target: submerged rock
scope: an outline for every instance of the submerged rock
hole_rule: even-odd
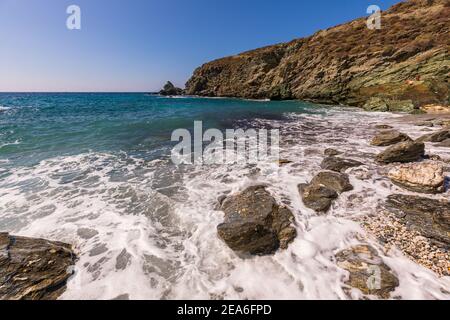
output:
[[[376,125],[375,128],[379,130],[393,129],[393,127],[389,125],[383,124],[379,124],[381,125]]]
[[[375,295],[383,299],[388,299],[390,295],[399,285],[399,280],[389,267],[384,263],[374,248],[367,245],[359,245],[346,250],[344,250],[336,254],[337,263],[339,267],[349,272],[349,278],[346,284],[361,291],[367,295]]]
[[[333,200],[337,199],[339,194],[353,189],[353,186],[349,183],[349,178],[347,174],[328,171],[324,171],[315,176],[311,181],[309,185],[301,184],[298,187],[299,193],[301,194],[303,202],[305,206],[318,212],[326,212],[331,207]]]
[[[419,163],[405,164],[397,166],[389,171],[388,176],[393,183],[411,191],[426,193],[439,193],[444,191],[444,186],[445,178],[443,165],[437,162],[423,162]]]
[[[395,194],[389,196],[386,203],[387,208],[395,213],[398,218],[405,223],[406,226],[418,232],[425,237],[430,239],[435,244],[448,250],[450,247],[450,202],[427,198],[408,195]]]
[[[412,141],[412,139],[407,135],[396,130],[388,130],[380,132],[373,138],[373,140],[371,141],[371,145],[376,146],[388,146],[396,144],[400,142],[408,141]]]
[[[343,172],[350,168],[364,165],[364,164],[358,161],[350,159],[345,159],[338,157],[326,157],[321,164],[321,168],[325,170],[329,170],[339,172]]]
[[[341,154],[343,153],[335,149],[329,148],[325,150],[324,153],[327,156],[336,156]]]
[[[416,161],[422,158],[425,154],[425,147],[424,143],[410,141],[406,141],[394,145],[379,154],[376,158],[378,162],[387,164],[388,163],[393,163],[397,162],[404,163]]]
[[[450,148],[450,138],[448,139],[447,139],[436,145],[439,147],[443,147]]]
[[[248,188],[241,193],[227,197],[221,204],[221,209],[225,214],[225,221],[217,227],[219,237],[233,250],[241,253],[255,255],[265,255],[272,254],[280,248],[285,250],[296,237],[296,229],[290,225],[294,221],[294,217],[291,211],[285,207],[279,205],[271,195],[266,190],[264,186],[254,186]]]
[[[55,300],[65,291],[68,278],[73,274],[71,267],[75,262],[75,256],[70,245],[59,242],[48,241],[46,240],[11,236],[7,233],[0,233],[0,300]]]
[[[160,95],[167,96],[177,96],[182,95],[184,94],[184,90],[180,88],[175,87],[169,80],[164,86],[163,88],[159,93]]]

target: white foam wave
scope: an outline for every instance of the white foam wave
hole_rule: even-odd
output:
[[[95,153],[46,160],[33,167],[11,169],[9,175],[0,181],[0,231],[8,231],[21,235],[54,239],[74,244],[79,256],[75,273],[61,299],[112,299],[122,294],[135,299],[349,299],[342,288],[347,274],[335,265],[335,252],[364,241],[377,248],[385,261],[399,277],[400,284],[393,296],[408,299],[449,299],[450,277],[441,278],[410,260],[397,251],[385,252],[352,218],[370,213],[389,194],[398,190],[387,183],[369,156],[379,150],[369,145],[368,139],[373,133],[372,124],[392,121],[390,114],[376,115],[334,109],[314,114],[292,115],[288,124],[274,120],[258,120],[258,124],[283,128],[281,157],[295,162],[282,168],[272,162],[260,162],[255,167],[244,164],[177,168],[163,160],[149,162],[127,156]],[[258,257],[242,260],[217,237],[216,226],[223,221],[223,213],[214,209],[219,196],[241,190],[247,186],[259,183],[270,184],[269,191],[281,202],[289,206],[295,215],[298,237],[287,249],[269,257]],[[304,206],[298,194],[297,184],[309,181],[319,168],[324,148],[337,148],[351,158],[363,160],[366,165],[351,172],[351,183],[356,187],[353,191],[341,196],[328,215],[320,216]],[[360,293],[354,292],[352,298],[361,298]]]

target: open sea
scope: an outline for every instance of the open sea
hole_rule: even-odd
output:
[[[400,286],[392,296],[405,299],[449,299],[450,278],[438,276],[410,260],[397,251],[385,252],[354,220],[359,216],[372,213],[388,194],[398,191],[378,171],[371,157],[378,150],[367,143],[375,131],[374,124],[389,123],[399,116],[387,113],[365,113],[353,108],[331,107],[296,101],[274,102],[231,99],[181,98],[166,98],[139,93],[120,94],[18,93],[0,93],[0,230],[16,235],[38,237],[72,243],[78,256],[74,275],[61,299],[346,299],[350,296],[342,289],[347,273],[335,265],[334,253],[363,241],[378,248],[385,261],[399,277]],[[298,236],[288,249],[271,256],[241,259],[217,237],[216,226],[223,221],[223,213],[215,209],[220,196],[240,191],[249,185],[267,183],[269,190],[278,201],[290,207],[295,216]],[[263,128],[276,128],[281,130],[281,158],[291,160],[291,164],[281,167],[273,161],[262,161],[254,165],[242,163],[222,165],[173,165],[170,156],[175,143],[170,141],[172,132],[180,128],[193,129],[195,120],[202,120],[204,129]],[[343,151],[350,157],[367,164],[350,174],[354,190],[340,196],[328,215],[318,215],[304,206],[297,190],[297,184],[308,182],[319,171],[324,149],[332,147]],[[408,132],[413,138],[421,134],[417,132]],[[360,298],[357,292],[352,292],[353,298]]]

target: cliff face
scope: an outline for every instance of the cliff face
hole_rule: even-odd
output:
[[[340,103],[349,105],[362,106],[371,98],[376,97],[395,100],[412,100],[416,107],[426,104],[449,104],[450,40],[450,0],[410,0],[396,5],[382,13],[381,30],[370,30],[366,25],[367,18],[362,18],[325,30],[320,31],[309,37],[246,52],[207,63],[196,70],[186,85],[186,93],[192,95],[220,97],[236,97],[258,99],[298,99],[333,104]]]

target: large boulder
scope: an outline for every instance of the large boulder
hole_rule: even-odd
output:
[[[415,163],[398,165],[389,171],[388,176],[393,183],[411,191],[425,193],[439,193],[444,191],[444,186],[445,178],[443,165],[437,162],[427,161],[428,162]]]
[[[322,169],[327,170],[338,172],[345,172],[347,169],[364,165],[363,163],[355,160],[349,159],[345,159],[338,157],[331,156],[324,159],[320,165]]]
[[[334,190],[325,186],[321,185],[307,184],[301,184],[297,186],[303,201],[304,205],[309,208],[317,212],[327,212],[330,208],[334,200],[338,198],[338,193]]]
[[[276,201],[265,188],[264,186],[252,186],[240,193],[228,197],[223,200],[220,208],[225,214],[225,221],[217,227],[219,237],[233,250],[240,253],[254,255],[266,255],[275,253],[279,248],[286,249],[296,236],[296,230],[291,224],[294,220],[294,216],[288,208],[279,205]]]
[[[420,197],[408,195],[395,194],[389,196],[386,203],[386,207],[395,214],[400,220],[404,222],[406,226],[418,232],[423,236],[429,239],[436,244],[448,250],[450,247],[450,202],[448,201]]]
[[[416,140],[416,141],[421,142],[435,142],[433,143],[442,142],[446,140],[446,139],[450,139],[450,129],[442,129],[442,130],[429,134],[423,136]]]
[[[425,147],[424,143],[418,142],[409,141],[405,141],[394,145],[379,154],[376,158],[377,161],[385,164],[398,162],[402,163],[413,162],[418,160],[422,158],[425,154]]]
[[[390,298],[390,293],[394,291],[399,285],[399,280],[389,267],[385,264],[374,248],[367,245],[359,245],[346,250],[344,250],[336,254],[337,263],[339,267],[349,272],[349,277],[346,284],[361,291],[366,295],[374,295],[384,299]]]
[[[327,212],[331,206],[333,201],[338,198],[339,194],[353,189],[353,186],[350,184],[348,175],[343,173],[325,171],[319,173],[311,180],[310,184],[300,184],[298,187],[299,192],[305,206],[318,212]]]
[[[12,236],[7,233],[0,233],[0,300],[55,300],[66,290],[66,282],[73,272],[71,267],[75,262],[75,256],[70,245],[59,242],[54,242],[41,239],[36,239]]]
[[[371,144],[371,145],[376,146],[388,146],[396,144],[400,142],[408,141],[412,141],[412,139],[407,135],[396,130],[386,130],[380,132],[372,139]]]
[[[160,95],[167,96],[177,96],[182,95],[184,94],[184,90],[180,88],[175,87],[169,80],[164,86],[163,88],[159,93]]]

